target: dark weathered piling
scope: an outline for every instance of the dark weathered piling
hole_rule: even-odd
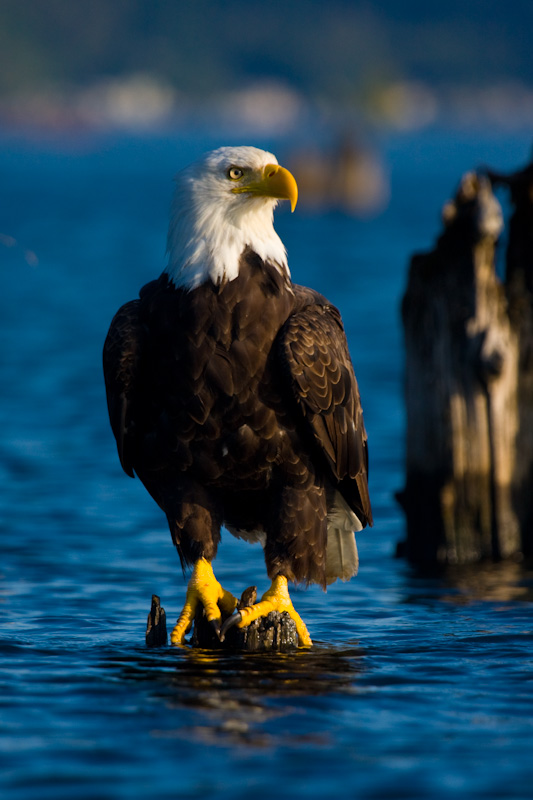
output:
[[[494,184],[508,187],[513,208],[508,227],[508,240],[506,256],[506,277],[505,282],[509,307],[509,317],[518,342],[518,444],[513,479],[513,495],[522,533],[522,548],[525,555],[533,556],[533,163],[524,169],[510,175],[488,174]]]
[[[400,496],[407,518],[406,556],[415,563],[472,563],[484,558],[502,558],[518,552],[521,548],[518,518],[513,504],[512,485],[518,424],[517,391],[518,342],[516,333],[509,320],[505,290],[495,273],[495,245],[502,229],[502,212],[487,178],[473,173],[465,175],[454,198],[443,210],[444,230],[432,252],[413,256],[402,309],[406,351],[405,389],[407,410],[406,485]]]

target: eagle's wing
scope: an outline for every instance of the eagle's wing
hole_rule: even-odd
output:
[[[315,440],[330,468],[333,483],[357,515],[363,525],[373,523],[367,481],[368,465],[367,437],[364,425],[359,392],[339,311],[330,304],[309,304],[291,316],[280,332],[281,357],[288,375],[297,404]]]
[[[142,327],[139,322],[139,300],[134,300],[121,307],[112,320],[103,350],[103,364],[109,415],[111,426],[116,439],[118,452],[123,469],[129,476],[134,477],[130,444],[131,438],[133,394],[142,346]]]

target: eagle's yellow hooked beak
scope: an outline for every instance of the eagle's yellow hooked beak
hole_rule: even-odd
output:
[[[291,205],[291,212],[295,209],[298,197],[298,189],[296,181],[290,171],[279,165],[275,164],[268,164],[263,169],[259,177],[255,174],[250,178],[252,179],[232,188],[233,193],[245,193],[257,196],[269,197],[289,200]]]

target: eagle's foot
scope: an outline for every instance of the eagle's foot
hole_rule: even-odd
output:
[[[192,574],[188,584],[185,603],[183,609],[171,634],[171,644],[176,645],[184,645],[184,637],[192,627],[198,602],[203,605],[206,617],[219,636],[222,613],[229,616],[234,611],[238,601],[230,592],[226,591],[216,579],[210,562],[201,557],[194,565]]]
[[[271,586],[263,596],[260,602],[244,608],[226,620],[219,635],[222,642],[227,631],[235,625],[240,628],[247,627],[250,623],[259,618],[267,615],[272,611],[287,612],[296,624],[300,647],[312,647],[312,641],[305,624],[294,608],[289,594],[286,576],[277,575],[274,579]]]

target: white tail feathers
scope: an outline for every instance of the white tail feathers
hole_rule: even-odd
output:
[[[356,542],[354,532],[361,530],[362,526],[358,518],[345,502],[341,495],[337,492],[333,506],[328,516],[328,532],[326,566],[326,580],[329,585],[339,578],[345,581],[357,574],[359,561]]]

